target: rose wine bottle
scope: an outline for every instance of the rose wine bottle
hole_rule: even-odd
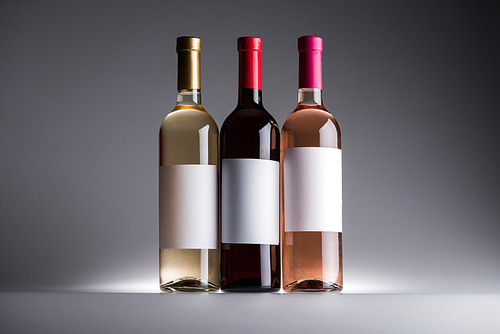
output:
[[[342,193],[341,140],[340,129],[336,119],[323,107],[322,94],[322,58],[323,40],[317,36],[305,36],[298,39],[299,61],[299,81],[298,106],[288,117],[283,125],[281,134],[282,174],[282,216],[283,222],[282,231],[283,253],[283,289],[288,292],[322,292],[341,291],[343,283],[342,256]]]
[[[237,291],[246,292],[253,291],[271,292],[280,290],[279,206],[279,177],[280,143],[279,128],[275,120],[264,108],[262,102],[261,75],[261,60],[262,40],[256,37],[243,37],[238,39],[239,67],[239,95],[237,108],[226,118],[221,128],[221,269],[221,289],[225,291]]]
[[[178,82],[177,103],[174,109],[166,116],[161,125],[159,133],[159,221],[160,267],[160,290],[168,292],[195,292],[218,291],[219,287],[218,215],[218,168],[219,158],[218,154],[219,136],[217,124],[211,116],[206,112],[201,103],[200,82],[200,63],[201,39],[196,37],[178,37],[177,42],[178,66]]]

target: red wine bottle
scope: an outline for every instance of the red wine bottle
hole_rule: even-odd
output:
[[[243,37],[238,39],[239,67],[239,95],[237,108],[225,119],[221,129],[221,288],[225,291],[258,292],[268,292],[279,291],[280,286],[279,204],[279,179],[280,139],[279,128],[275,120],[265,109],[262,103],[261,72],[261,60],[262,40],[257,37]]]

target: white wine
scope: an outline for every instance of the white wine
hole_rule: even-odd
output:
[[[162,284],[160,286],[163,291],[169,291],[173,292],[180,291],[201,291],[218,290],[219,274],[219,253],[218,249],[160,249],[160,277]]]
[[[178,37],[177,42],[178,64],[178,90],[176,106],[165,118],[161,125],[159,133],[159,155],[160,175],[159,179],[160,289],[166,292],[194,292],[217,291],[219,287],[218,213],[218,198],[219,132],[216,122],[204,109],[201,103],[200,78],[200,63],[201,41],[198,37]]]

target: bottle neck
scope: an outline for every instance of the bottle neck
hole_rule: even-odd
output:
[[[177,106],[192,106],[201,105],[201,88],[200,90],[201,82],[200,57],[200,52],[192,50],[183,50],[178,52],[177,102]]]
[[[309,105],[311,106],[316,105],[321,106],[323,105],[322,94],[322,90],[318,88],[299,88],[298,93],[298,104],[301,105]]]
[[[262,104],[262,93],[260,90],[247,88],[239,88],[238,95],[238,105],[241,106],[261,106]]]
[[[261,52],[257,50],[239,50],[239,78],[238,105],[245,106],[257,106],[262,105],[262,95],[261,72]]]
[[[201,86],[200,54],[200,51],[190,50],[178,50],[178,60],[177,83],[177,88],[179,92],[184,91],[189,91],[200,90]]]
[[[190,106],[201,105],[201,90],[199,89],[194,89],[192,90],[178,90],[177,95],[177,105],[182,106]]]
[[[261,52],[257,50],[239,50],[239,88],[246,88],[251,89],[262,90],[261,75]]]
[[[304,88],[311,88],[318,89],[322,90],[322,59],[320,50],[299,50],[299,89]]]
[[[299,105],[311,105],[323,106],[322,93],[322,64],[321,51],[314,49],[309,49],[305,50],[299,50],[299,84],[298,101]]]

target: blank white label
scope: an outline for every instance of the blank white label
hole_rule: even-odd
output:
[[[285,232],[304,231],[342,232],[342,161],[340,149],[319,147],[298,147],[284,149],[283,173],[284,201]]]
[[[222,159],[222,183],[221,187],[222,197],[222,243],[261,244],[279,245],[279,163],[271,160],[257,159]]]
[[[160,166],[159,186],[160,240],[160,248],[195,249],[218,249],[218,196],[217,165],[172,165],[170,166]]]

